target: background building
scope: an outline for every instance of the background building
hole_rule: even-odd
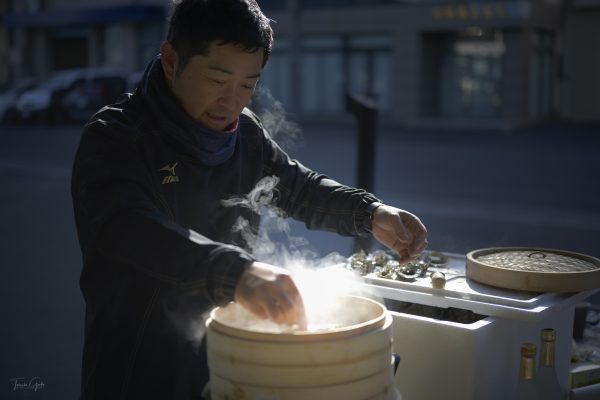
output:
[[[443,128],[465,127],[509,129],[561,116],[582,121],[600,121],[600,76],[592,71],[600,71],[600,2],[547,0],[517,1],[434,1],[288,0],[284,8],[275,7],[270,15],[274,19],[278,40],[267,82],[276,96],[297,113],[322,119],[324,113],[334,117],[344,109],[343,94],[346,90],[376,99],[385,120],[410,126]],[[266,1],[267,10],[275,2]]]
[[[557,78],[560,92],[559,111],[561,116],[578,121],[600,121],[600,60],[600,0],[573,0],[565,6],[564,24],[561,28],[561,42],[559,43],[561,65]]]
[[[302,121],[337,122],[351,117],[345,112],[345,94],[350,93],[371,99],[379,106],[382,122],[412,127],[509,129],[557,118],[588,122],[600,121],[600,33],[600,0],[477,0],[469,2],[442,0],[258,0],[266,13],[275,21],[276,43],[272,59],[266,69],[262,83],[284,107]],[[77,67],[106,65],[123,67],[132,72],[140,70],[157,51],[165,32],[169,0],[31,0],[23,1],[7,0],[0,7],[2,22],[0,32],[0,81],[5,84],[22,77],[46,75],[55,70]]]
[[[158,50],[158,46],[164,36],[166,4],[165,0],[144,0],[143,2],[126,0],[12,0],[5,6],[2,22],[7,49],[2,56],[6,59],[4,77],[9,80],[32,76],[45,76],[54,71],[71,68],[103,66],[119,66],[131,71],[139,70]]]

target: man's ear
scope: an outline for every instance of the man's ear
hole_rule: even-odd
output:
[[[165,76],[166,80],[170,83],[175,77],[178,65],[178,56],[174,48],[169,42],[165,41],[160,47],[161,63]]]

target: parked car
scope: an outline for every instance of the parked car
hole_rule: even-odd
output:
[[[22,119],[25,120],[38,120],[45,121],[54,118],[53,112],[56,112],[57,99],[63,95],[68,90],[76,84],[84,80],[86,73],[84,69],[72,69],[59,71],[51,75],[49,79],[43,82],[38,86],[21,94],[16,105]]]
[[[119,74],[99,75],[84,81],[76,85],[66,93],[62,101],[62,112],[67,120],[80,122],[88,120],[92,115],[102,107],[113,102],[122,94],[126,91],[127,81],[126,76]]]
[[[26,78],[17,81],[8,89],[0,93],[0,123],[12,122],[19,119],[19,114],[16,107],[16,103],[20,95],[26,91],[32,89],[37,83],[37,78]]]
[[[100,67],[98,68],[72,69],[55,72],[49,79],[38,86],[21,94],[17,102],[17,108],[22,119],[27,120],[33,120],[55,122],[66,120],[67,115],[63,106],[63,100],[70,91],[77,87],[100,78],[107,77],[122,77],[125,82],[126,76],[124,71],[110,67]]]

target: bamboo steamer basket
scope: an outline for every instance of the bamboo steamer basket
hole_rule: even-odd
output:
[[[239,305],[235,303],[213,310],[207,324],[208,363],[210,371],[211,399],[262,400],[308,400],[319,399],[362,400],[371,399],[390,400],[396,398],[393,383],[392,338],[391,332],[392,318],[383,305],[370,299],[352,296],[341,296],[336,307],[340,310],[352,310],[355,317],[349,324],[326,330],[312,331],[297,331],[278,333],[251,330],[237,324],[235,317]],[[332,313],[332,318],[337,318],[338,313]]]
[[[466,270],[467,277],[481,283],[502,288],[534,292],[575,292],[598,288],[600,287],[600,260],[593,257],[573,252],[553,249],[517,247],[499,247],[475,250],[467,253]]]

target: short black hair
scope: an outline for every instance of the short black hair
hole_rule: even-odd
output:
[[[264,52],[263,59],[263,67],[265,66],[272,50],[273,34],[269,19],[264,15],[255,0],[173,0],[173,7],[170,19],[167,40],[173,47],[177,53],[180,61],[178,73],[184,68],[191,56],[199,54],[205,55],[212,41],[221,44],[235,44],[241,46],[243,50],[252,53],[262,48]]]

